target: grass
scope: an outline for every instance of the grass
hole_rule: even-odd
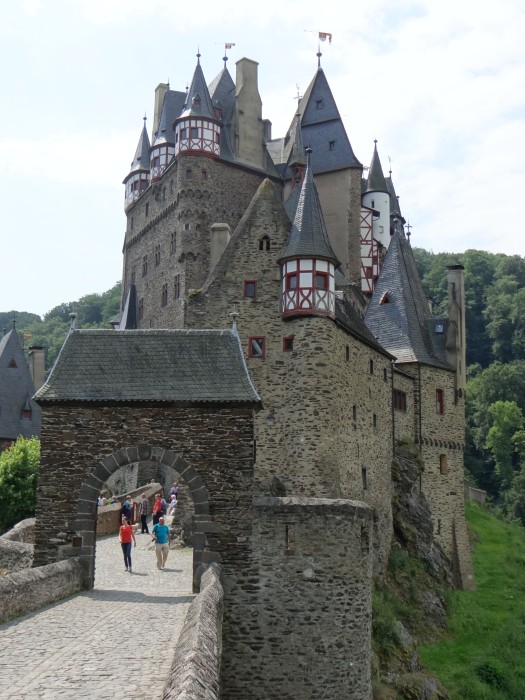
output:
[[[449,637],[437,643],[421,647],[420,651],[426,670],[439,678],[448,691],[452,700],[514,700],[525,699],[525,666],[523,659],[525,644],[525,530],[521,527],[504,523],[476,504],[466,503],[466,512],[469,528],[475,535],[473,558],[477,587],[476,592],[454,591],[450,596]]]

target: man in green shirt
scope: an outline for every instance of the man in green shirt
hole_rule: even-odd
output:
[[[158,523],[153,526],[152,533],[152,537],[156,544],[155,545],[157,563],[157,567],[159,570],[163,570],[169,553],[169,527],[165,524],[165,520],[163,516],[161,516]]]

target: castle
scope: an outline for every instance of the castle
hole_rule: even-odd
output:
[[[126,230],[124,247],[122,312],[111,331],[77,331],[69,337],[49,381],[36,396],[49,417],[43,435],[43,463],[67,458],[68,484],[91,470],[80,437],[114,451],[76,491],[81,504],[63,537],[62,556],[82,553],[84,544],[91,546],[96,491],[107,475],[130,460],[149,459],[169,464],[190,486],[196,499],[196,545],[201,563],[222,559],[226,603],[221,674],[224,698],[313,697],[370,698],[371,581],[386,568],[393,529],[391,468],[396,440],[410,440],[418,447],[424,464],[420,486],[431,507],[435,537],[453,563],[457,586],[474,587],[463,505],[465,366],[465,316],[463,268],[448,268],[448,318],[434,318],[422,288],[391,177],[384,175],[376,143],[367,175],[353,151],[318,56],[318,66],[284,137],[272,138],[270,121],[263,119],[255,62],[245,57],[237,62],[235,82],[226,67],[207,85],[198,56],[192,83],[184,94],[162,83],[156,88],[152,138],[144,125],[125,185]],[[44,521],[45,505],[41,507],[40,564],[55,558],[61,535]],[[83,370],[87,381],[75,393],[59,381],[82,371],[76,352],[97,361]],[[173,379],[174,357],[184,370],[169,397],[154,376]],[[201,403],[207,393],[226,406],[216,414]],[[40,503],[53,484],[44,477],[39,487]],[[123,449],[132,436],[142,445]],[[136,359],[140,383],[132,376]],[[227,367],[236,368],[230,382]]]

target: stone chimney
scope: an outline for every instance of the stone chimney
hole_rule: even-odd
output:
[[[446,342],[446,354],[447,360],[456,370],[456,397],[460,398],[464,396],[466,385],[466,338],[465,315],[464,268],[461,264],[447,266],[448,300],[448,324]]]
[[[258,89],[257,62],[247,58],[243,58],[236,63],[236,97],[233,121],[234,150],[236,158],[243,162],[260,168],[264,168],[264,147],[265,127],[262,117],[262,103]]]
[[[216,223],[211,226],[210,257],[210,274],[214,270],[231,238],[231,231],[230,226],[226,223]]]
[[[155,91],[154,114],[151,138],[152,143],[153,142],[155,134],[158,128],[161,113],[165,95],[169,86],[165,83],[159,83]]]
[[[45,350],[43,346],[35,346],[29,346],[28,356],[29,362],[29,368],[35,391],[38,391],[45,382]]]

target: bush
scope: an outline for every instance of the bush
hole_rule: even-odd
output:
[[[36,438],[27,439],[20,437],[12,446],[0,454],[0,530],[6,530],[21,520],[34,515],[35,509],[37,479],[40,460],[40,441]]]

